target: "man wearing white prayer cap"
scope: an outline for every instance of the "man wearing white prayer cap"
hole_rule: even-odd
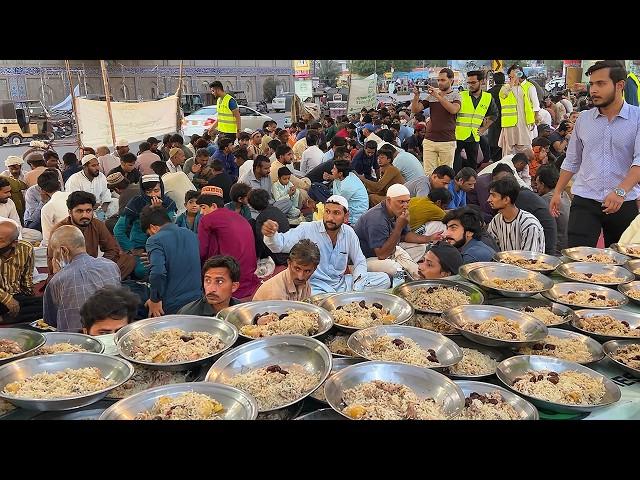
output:
[[[261,227],[265,245],[274,253],[289,252],[301,239],[309,239],[317,245],[320,251],[320,262],[310,279],[312,294],[372,290],[384,290],[391,286],[391,278],[385,273],[368,272],[366,259],[361,250],[358,238],[352,227],[347,224],[349,203],[343,196],[331,195],[324,204],[323,220],[303,223],[285,233],[278,233],[278,223],[268,219]],[[346,274],[348,264],[351,273]]]
[[[400,267],[404,270],[413,278],[418,279],[418,261],[424,256],[427,243],[434,242],[440,239],[440,233],[428,236],[417,234],[409,230],[409,207],[410,193],[407,187],[401,184],[395,184],[388,188],[385,201],[368,210],[365,214],[361,216],[354,228],[358,236],[363,254],[367,257],[367,268],[373,272],[384,272],[393,276]]]

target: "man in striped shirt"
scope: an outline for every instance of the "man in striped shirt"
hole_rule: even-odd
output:
[[[19,230],[16,224],[11,221],[5,220],[0,222],[0,323],[12,323],[33,321],[42,318],[42,298],[34,297],[33,284],[33,269],[34,265],[33,246],[28,242],[19,240]]]
[[[520,187],[512,175],[492,182],[489,186],[489,195],[488,202],[492,209],[498,210],[498,214],[491,220],[487,230],[496,240],[501,251],[516,250],[522,250],[533,251],[541,253],[545,253],[545,242],[544,231],[541,224],[534,215],[515,206],[516,200],[520,191]]]

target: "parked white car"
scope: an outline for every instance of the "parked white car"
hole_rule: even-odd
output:
[[[272,104],[272,109],[276,112],[283,112],[286,110],[290,110],[290,105],[291,99],[294,94],[290,92],[286,92],[279,95],[273,99]]]
[[[182,134],[186,137],[190,136],[194,134],[202,135],[204,131],[210,127],[217,118],[217,109],[215,105],[211,105],[202,108],[185,117],[182,122]],[[268,120],[274,120],[270,117],[258,112],[250,107],[239,105],[238,107],[240,111],[241,119],[241,130],[247,128],[254,130],[262,128],[264,122]]]

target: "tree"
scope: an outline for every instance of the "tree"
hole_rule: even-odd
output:
[[[338,63],[332,60],[320,60],[318,73],[319,81],[331,87],[335,87],[337,82],[337,77],[341,74],[341,69]]]
[[[268,77],[263,84],[263,91],[264,97],[266,102],[271,102],[276,96],[276,83],[273,77]]]
[[[352,60],[350,64],[349,68],[352,73],[363,76],[367,76],[373,74],[375,68],[375,73],[382,75],[386,72],[390,72],[392,67],[397,71],[409,71],[418,66],[422,66],[422,61],[414,60]]]

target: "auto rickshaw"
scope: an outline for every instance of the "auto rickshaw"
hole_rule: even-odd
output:
[[[52,140],[55,138],[50,120],[50,114],[40,100],[4,101],[0,101],[0,144],[7,143],[18,146],[25,140],[45,139]]]

